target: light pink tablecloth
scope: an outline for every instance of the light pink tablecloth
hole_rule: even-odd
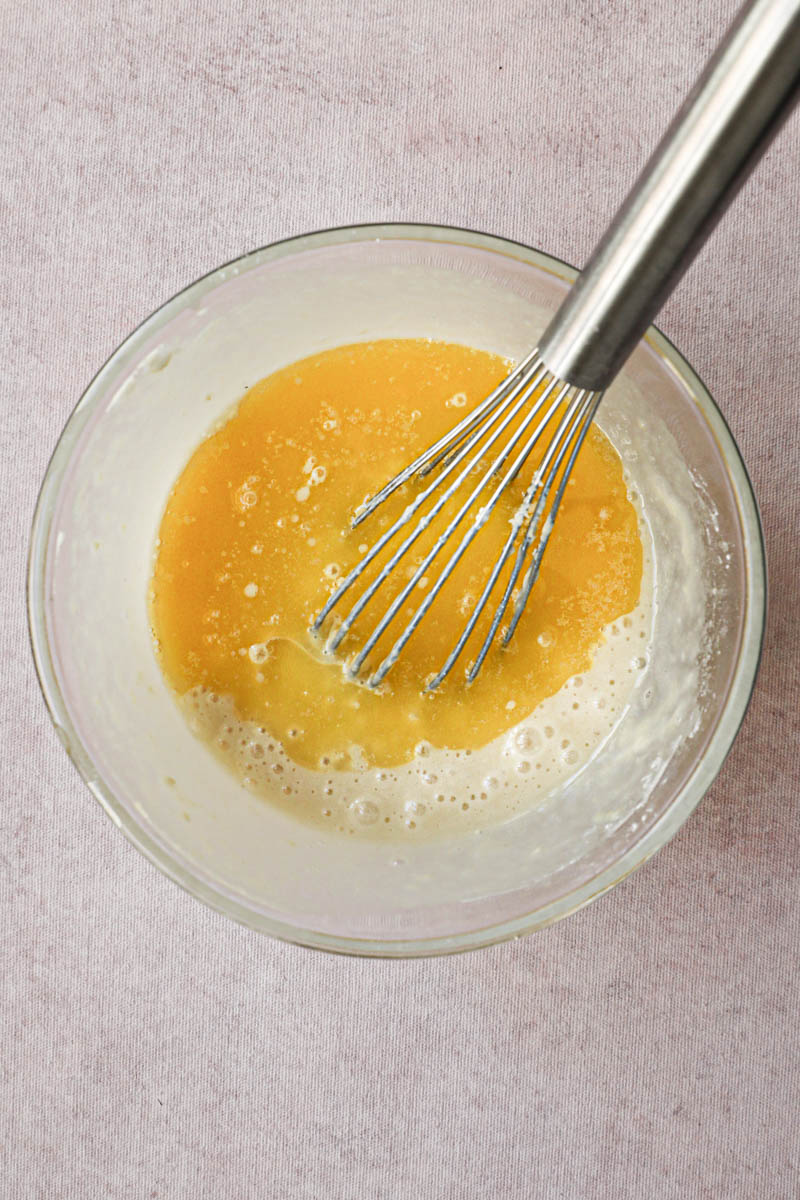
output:
[[[660,319],[717,396],[743,449],[762,507],[771,571],[771,610],[760,682],[741,735],[713,791],[674,842],[636,876],[580,915],[523,942],[451,960],[395,964],[335,959],[273,943],[211,914],[160,876],[114,830],[70,767],[45,714],[30,661],[23,609],[25,547],[37,487],[60,428],[94,370],[135,324],[172,293],[218,263],[280,236],[345,222],[415,218],[509,234],[580,264],[735,8],[733,0],[616,0],[281,2],[6,0],[0,6],[3,253],[0,334],[3,367],[1,780],[2,1050],[0,1057],[0,1193],[5,1199],[372,1200],[792,1198],[800,1196],[798,988],[800,858],[798,696],[798,390],[800,386],[800,121],[792,122]]]

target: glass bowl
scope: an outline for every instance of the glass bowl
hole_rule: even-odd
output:
[[[479,834],[397,844],[342,837],[302,825],[244,790],[190,733],[158,670],[147,625],[146,598],[155,534],[169,489],[196,444],[249,385],[282,365],[338,344],[384,336],[441,337],[518,357],[531,348],[577,273],[559,260],[506,240],[453,228],[392,224],[335,229],[283,241],[247,255],[198,280],[155,312],[117,349],[86,390],[65,427],[44,480],[32,530],[29,576],[29,619],[34,656],[45,698],[59,736],[91,791],[131,842],[166,875],[219,912],[278,938],[331,951],[402,957],[443,953],[483,946],[536,930],[574,911],[615,885],[670,839],[709,788],[733,742],[754,685],[764,624],[765,568],[759,517],[745,467],[727,425],[701,381],[671,344],[654,328],[640,344],[597,415],[613,438],[625,440],[626,422],[657,431],[673,457],[663,473],[681,481],[696,543],[682,549],[667,517],[664,542],[679,564],[660,573],[656,554],[656,614],[651,658],[641,695],[652,705],[677,641],[666,615],[680,613],[680,554],[701,560],[703,640],[696,664],[697,687],[659,697],[667,721],[631,711],[612,738],[557,800]],[[668,724],[678,734],[663,742]]]

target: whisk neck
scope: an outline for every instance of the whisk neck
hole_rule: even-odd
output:
[[[609,385],[696,254],[795,103],[800,85],[800,0],[753,0],[745,5],[662,140],[584,270],[538,344],[541,358],[554,376],[580,387],[599,392]]]

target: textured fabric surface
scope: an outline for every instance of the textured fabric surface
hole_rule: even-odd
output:
[[[348,221],[408,219],[467,225],[523,240],[580,264],[734,10],[734,1],[483,0],[472,3],[305,0],[133,0],[0,3],[3,266],[0,278],[3,415],[0,486],[2,722],[0,1195],[11,1198],[248,1200],[545,1198],[792,1198],[800,1195],[798,989],[800,822],[798,818],[798,381],[800,377],[800,121],[793,119],[659,320],[709,384],[743,449],[762,508],[771,573],[771,608],[759,684],[740,736],[713,790],[673,843],[607,898],[546,932],[510,945],[449,960],[395,964],[332,958],[273,943],[215,916],[161,877],[119,836],[71,769],[48,721],[30,662],[23,605],[26,542],[37,488],[59,431],[90,376],[129,330],[173,292],[222,261],[278,237]]]

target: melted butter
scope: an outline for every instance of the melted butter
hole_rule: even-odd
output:
[[[592,427],[574,468],[534,591],[509,649],[491,651],[475,684],[466,685],[463,671],[482,641],[495,605],[490,602],[454,672],[437,692],[424,693],[424,681],[441,666],[465,622],[503,543],[537,460],[536,450],[454,571],[378,694],[346,679],[340,663],[324,658],[307,628],[333,588],[425,483],[408,485],[354,532],[349,525],[354,508],[490,392],[508,371],[508,362],[480,350],[423,340],[390,340],[340,347],[289,366],[250,388],[230,418],[198,447],[171,492],[160,529],[150,600],[152,622],[163,673],[178,695],[224,695],[240,719],[256,723],[301,766],[327,770],[409,763],[420,743],[448,749],[477,749],[520,723],[536,706],[589,666],[605,626],[636,606],[642,577],[642,547],[636,513],[627,494],[619,456],[600,430]],[[438,519],[360,617],[339,651],[345,657],[358,648],[444,527]],[[428,569],[368,661],[376,667],[438,576],[444,555]],[[467,479],[456,500],[468,496],[478,477]],[[367,571],[371,580],[388,556],[387,550]]]

